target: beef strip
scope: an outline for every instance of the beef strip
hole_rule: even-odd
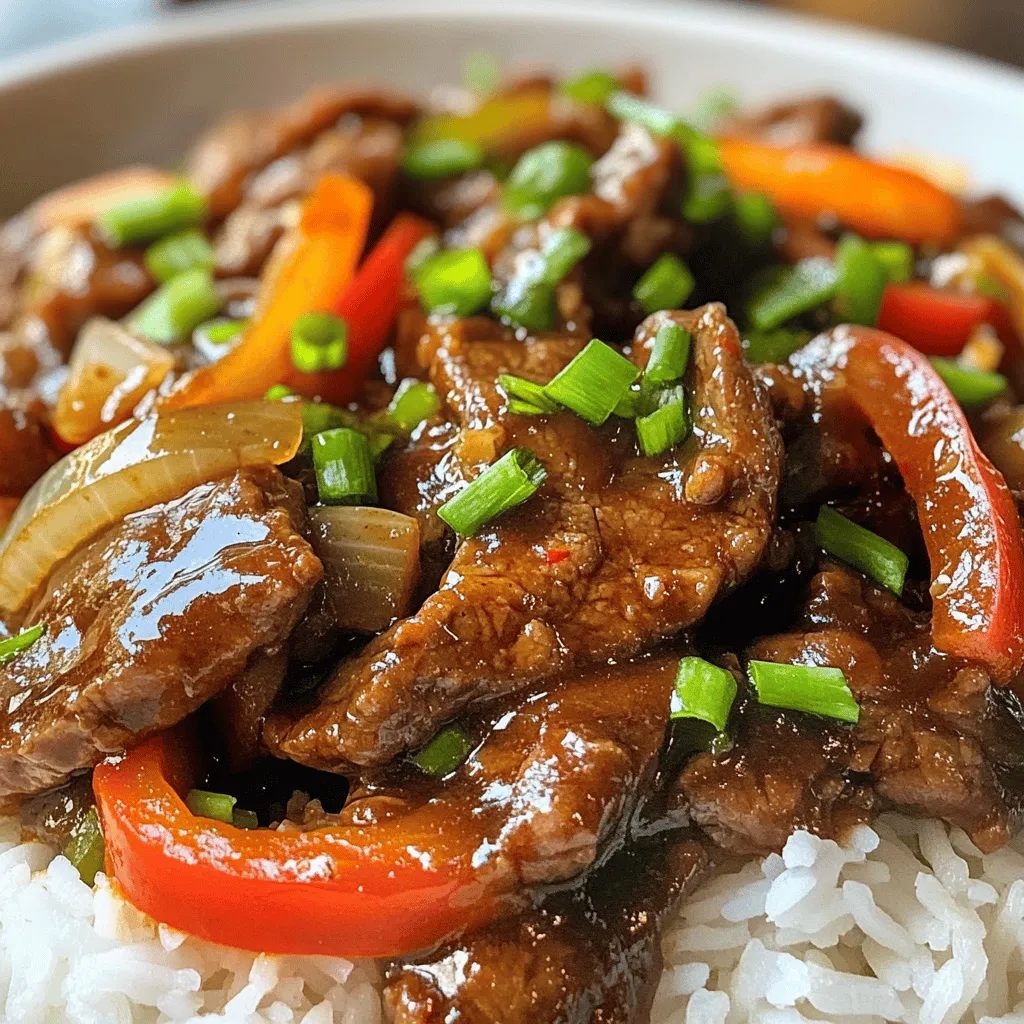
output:
[[[45,624],[48,631],[30,648],[0,669],[0,795],[36,793],[62,783],[71,775],[147,735],[172,725],[217,693],[241,671],[254,651],[282,644],[300,615],[323,569],[286,510],[291,499],[277,470],[248,470],[222,481],[199,486],[178,500],[129,516],[60,564],[33,603],[24,621]]]
[[[271,110],[237,114],[217,125],[198,142],[187,160],[187,174],[209,201],[211,218],[221,219],[240,204],[246,179],[292,149],[305,145],[347,113],[406,124],[416,116],[418,108],[414,101],[398,93],[367,87],[323,87],[309,92],[292,104]]]
[[[861,115],[838,100],[829,96],[819,96],[778,104],[757,112],[730,117],[717,127],[721,133],[741,136],[782,146],[827,142],[850,146],[864,122]]]
[[[772,713],[748,703],[739,704],[736,747],[726,758],[697,757],[688,767],[681,782],[696,819],[723,845],[747,851],[777,848],[796,824],[831,836],[868,815],[873,803],[863,788],[870,785],[883,800],[910,811],[944,819],[964,829],[981,849],[991,850],[1006,842],[1022,822],[1024,747],[1020,740],[1024,714],[1014,693],[992,688],[984,670],[940,653],[932,647],[928,614],[909,610],[895,596],[847,568],[830,565],[812,579],[807,599],[790,632],[756,641],[747,653],[754,659],[801,664],[831,665],[842,669],[862,710],[855,729],[793,713]]]
[[[471,475],[514,445],[529,445],[546,464],[549,478],[533,499],[463,541],[440,587],[415,614],[381,635],[357,658],[342,663],[314,705],[269,718],[266,737],[273,753],[331,771],[380,764],[428,739],[442,723],[471,702],[531,687],[578,662],[633,654],[701,619],[713,600],[745,579],[758,565],[771,532],[782,447],[767,406],[742,359],[737,332],[720,305],[691,312],[670,315],[695,335],[689,378],[695,420],[692,442],[655,459],[638,458],[631,428],[617,421],[595,431],[570,413],[537,418],[509,415],[494,380],[503,370],[546,382],[583,344],[574,340],[538,341],[527,345],[492,342],[440,344],[430,374],[462,430],[456,446],[464,471]],[[643,325],[635,347],[636,359],[645,359],[656,329],[670,317],[660,313]],[[552,548],[565,553],[560,561],[546,558]]]
[[[418,961],[398,962],[389,969],[385,998],[398,1024],[534,1024],[541,1021],[562,1024],[629,1024],[646,1020],[661,972],[660,929],[676,902],[709,865],[707,849],[686,832],[674,832],[624,850],[580,888],[550,897],[539,906],[497,922]]]

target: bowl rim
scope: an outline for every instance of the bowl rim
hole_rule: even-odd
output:
[[[900,77],[936,82],[1005,103],[1024,105],[1024,70],[934,43],[786,11],[756,8],[726,0],[693,0],[671,3],[666,0],[476,0],[471,5],[463,0],[305,0],[272,4],[230,1],[207,8],[161,12],[147,22],[85,34],[0,60],[0,94],[76,69],[116,61],[119,57],[171,50],[185,44],[248,36],[260,36],[319,26],[370,25],[395,18],[431,23],[440,19],[483,28],[511,22],[565,23],[575,18],[612,29],[625,23],[662,31],[668,26],[708,37],[747,42],[756,48],[784,50],[795,55],[818,53],[824,44],[833,60],[869,64],[889,75],[894,61]]]

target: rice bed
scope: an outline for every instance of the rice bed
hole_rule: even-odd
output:
[[[666,964],[652,1014],[654,1024],[791,1024],[824,1020],[844,1024],[904,1021],[913,1024],[1024,1024],[1024,842],[1018,841],[991,855],[981,855],[964,833],[937,822],[889,815],[857,830],[846,848],[801,831],[792,835],[782,854],[727,867],[698,887],[668,927],[663,942]],[[83,884],[68,861],[40,843],[21,843],[16,822],[0,822],[0,1019],[11,1024],[181,1024],[219,1021],[232,1024],[378,1024],[382,1019],[379,966],[335,958],[258,956],[205,943],[151,922],[118,897],[101,875],[94,890]]]

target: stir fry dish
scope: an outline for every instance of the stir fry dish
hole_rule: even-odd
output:
[[[1002,198],[964,199],[919,173],[857,152],[858,114],[826,96],[747,113],[719,94],[680,114],[651,102],[640,70],[483,80],[421,100],[380,89],[323,87],[280,109],[236,114],[199,139],[179,172],[135,165],[53,191],[5,224],[0,243],[0,793],[27,833],[60,846],[89,885],[102,870],[129,902],[159,922],[211,942],[269,953],[382,959],[388,1006],[399,1023],[646,1021],[660,969],[660,926],[692,885],[732,855],[777,852],[796,828],[839,840],[892,807],[958,826],[981,852],[997,851],[1024,823],[1024,546],[1017,505],[1024,490],[1024,219]]]

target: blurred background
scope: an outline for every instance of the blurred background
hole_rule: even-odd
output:
[[[1024,0],[741,0],[752,5],[772,6],[872,27],[949,45],[1024,68],[1024,33],[1019,29]],[[163,12],[202,4],[205,0],[0,0],[0,56],[21,52],[57,40],[108,27],[129,24],[150,19]],[[283,5],[289,0],[275,0]]]

